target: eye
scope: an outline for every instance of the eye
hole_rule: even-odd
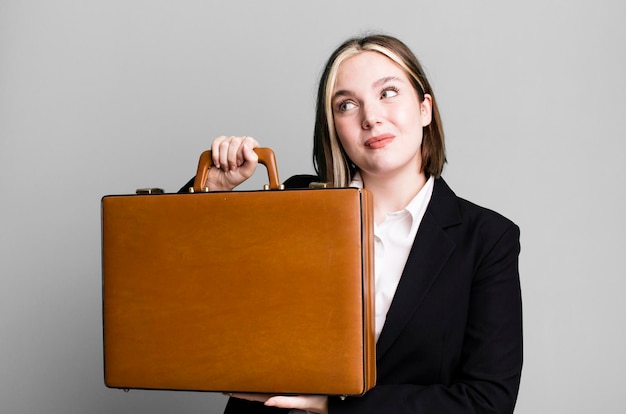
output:
[[[399,91],[398,90],[396,87],[386,87],[381,93],[381,98],[385,99],[387,98],[391,98],[397,96]]]
[[[349,110],[354,108],[356,105],[351,101],[347,100],[340,102],[337,106],[337,108],[339,112],[345,112]]]

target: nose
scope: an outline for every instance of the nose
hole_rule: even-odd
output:
[[[377,125],[381,123],[382,114],[379,107],[375,104],[367,104],[369,105],[362,104],[362,129],[370,129]]]

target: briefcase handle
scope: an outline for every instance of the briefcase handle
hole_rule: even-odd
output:
[[[262,147],[264,148],[255,148],[254,150],[259,159],[259,163],[265,165],[268,174],[269,182],[269,186],[266,185],[265,189],[274,190],[279,190],[285,188],[279,181],[276,159],[272,149]],[[211,154],[211,150],[205,150],[200,156],[198,167],[193,187],[193,192],[206,192],[207,190],[204,185],[208,176],[208,171],[213,165]]]

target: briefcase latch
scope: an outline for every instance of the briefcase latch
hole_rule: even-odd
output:
[[[323,189],[331,187],[330,183],[324,182],[312,182],[309,184],[309,188],[312,189]]]
[[[271,188],[269,184],[264,184],[263,189],[264,190],[271,190]],[[280,184],[278,189],[280,190],[284,190],[285,189],[284,184]]]
[[[164,190],[161,188],[140,188],[136,190],[136,194],[139,195],[147,195],[160,194],[164,194]]]

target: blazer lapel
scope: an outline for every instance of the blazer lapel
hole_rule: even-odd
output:
[[[456,197],[442,179],[437,179],[435,185],[431,200],[423,218],[405,266],[395,295],[387,315],[385,323],[377,344],[377,359],[381,358],[388,350],[416,311],[446,262],[455,248],[455,244],[445,232],[444,228],[461,222]]]

